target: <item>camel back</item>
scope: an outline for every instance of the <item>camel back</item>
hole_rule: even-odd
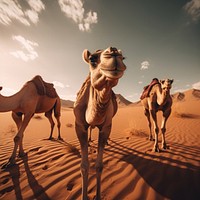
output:
[[[160,84],[157,78],[153,78],[155,79],[152,79],[151,83],[149,85],[145,86],[142,94],[140,98],[142,100],[147,97],[149,97],[149,94],[152,88],[155,84]]]
[[[36,76],[31,80],[29,82],[35,83],[34,84],[36,87],[38,94],[39,95],[43,96],[44,95],[45,95],[51,98],[55,98],[59,96],[58,95],[52,83],[48,83],[43,80],[41,76],[38,75]]]

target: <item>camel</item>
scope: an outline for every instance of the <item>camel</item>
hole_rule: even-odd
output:
[[[23,138],[24,132],[29,122],[35,113],[42,113],[44,112],[49,121],[51,126],[51,130],[50,134],[49,139],[52,139],[53,130],[55,124],[52,117],[52,113],[54,110],[54,115],[57,121],[58,133],[58,139],[61,139],[60,132],[60,125],[61,127],[60,118],[60,114],[61,104],[60,99],[55,90],[52,84],[44,82],[40,76],[35,76],[33,79],[25,84],[20,91],[13,95],[8,97],[6,97],[0,94],[0,112],[5,112],[12,111],[12,117],[16,124],[18,129],[18,131],[14,139],[14,146],[12,154],[8,162],[3,167],[9,166],[15,164],[15,159],[18,147],[19,145],[19,157],[26,155],[23,149]],[[0,91],[2,88],[0,86]],[[22,114],[24,116],[22,119]]]
[[[148,91],[147,93],[145,89],[141,98],[141,102],[144,108],[144,113],[147,118],[149,126],[150,132],[149,136],[149,140],[153,140],[152,132],[151,127],[151,119],[149,118],[152,118],[155,137],[155,141],[154,146],[152,151],[157,152],[161,151],[160,150],[158,144],[158,136],[159,130],[157,122],[157,117],[156,115],[158,111],[162,111],[162,121],[161,125],[162,139],[162,148],[167,150],[167,146],[165,138],[166,126],[167,119],[168,119],[171,113],[172,99],[170,94],[170,90],[173,82],[173,78],[172,80],[168,79],[158,81],[158,80],[159,79],[155,78],[150,85],[145,87]]]
[[[123,75],[126,68],[125,64],[123,62],[124,58],[120,50],[113,47],[110,47],[105,50],[99,50],[94,53],[90,53],[87,49],[83,51],[83,59],[89,66],[90,73],[77,95],[77,99],[74,105],[75,125],[76,133],[80,143],[82,157],[81,162],[82,188],[82,200],[88,199],[88,173],[89,169],[88,150],[88,127],[93,127],[91,128],[97,127],[99,130],[98,147],[96,163],[96,181],[97,179],[96,198],[97,200],[101,199],[101,176],[103,168],[103,154],[104,148],[111,131],[112,119],[117,111],[117,104],[115,95],[112,88],[117,85],[118,81]]]

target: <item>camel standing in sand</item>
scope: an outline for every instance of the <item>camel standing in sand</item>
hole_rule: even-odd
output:
[[[82,159],[81,163],[82,185],[82,199],[85,200],[87,199],[88,177],[89,166],[88,153],[88,129],[90,126],[99,128],[98,151],[96,163],[96,174],[97,182],[96,199],[101,199],[101,176],[103,168],[103,151],[106,143],[111,131],[112,121],[113,116],[117,113],[117,104],[115,95],[111,88],[117,85],[119,78],[121,78],[126,68],[125,64],[123,62],[124,57],[122,55],[121,51],[114,48],[110,47],[103,51],[99,50],[92,54],[88,50],[84,50],[83,54],[83,58],[85,62],[89,64],[90,74],[82,86],[82,87],[77,95],[77,99],[74,105],[75,123],[75,127],[78,139],[80,143],[81,149]]]
[[[163,115],[161,126],[162,138],[162,148],[165,149],[167,148],[166,141],[165,142],[166,123],[171,113],[172,99],[170,93],[170,91],[173,81],[168,79],[159,81],[157,79],[153,79],[158,81],[158,82],[153,85],[150,90],[148,94],[145,98],[141,99],[141,102],[144,108],[144,114],[146,115],[149,125],[150,132],[149,139],[151,140],[153,139],[152,135],[151,124],[151,117],[153,122],[153,127],[155,135],[155,141],[153,151],[155,152],[159,152],[158,140],[158,136],[159,130],[157,122],[157,117],[156,115],[159,110],[162,111]]]
[[[19,146],[19,156],[21,157],[25,155],[23,148],[23,135],[26,128],[31,118],[33,117],[34,113],[42,113],[44,112],[49,121],[51,125],[51,130],[49,139],[51,139],[55,123],[54,122],[52,116],[52,112],[54,109],[54,115],[57,121],[58,133],[58,139],[61,139],[60,132],[60,112],[61,106],[60,99],[55,90],[52,84],[44,82],[40,76],[37,76],[25,84],[21,90],[12,96],[6,97],[0,94],[0,112],[5,112],[12,111],[12,117],[16,124],[18,129],[18,131],[14,139],[14,148],[11,156],[8,162],[5,166],[14,164],[18,146]],[[2,88],[0,86],[0,91]],[[22,114],[24,116],[22,119]]]

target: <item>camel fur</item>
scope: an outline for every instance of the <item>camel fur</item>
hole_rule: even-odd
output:
[[[83,59],[89,66],[90,73],[88,77],[82,86],[78,94],[74,107],[75,121],[75,125],[76,133],[80,143],[82,159],[81,162],[82,186],[82,200],[88,199],[88,173],[89,169],[88,150],[88,128],[90,127],[94,128],[95,127],[99,128],[98,149],[96,164],[96,175],[97,181],[96,198],[97,200],[101,199],[101,176],[103,168],[103,154],[104,148],[111,131],[112,121],[113,116],[117,113],[117,104],[115,95],[111,88],[117,85],[118,81],[123,75],[126,68],[125,64],[123,62],[124,57],[122,55],[121,51],[109,46],[106,50],[99,50],[92,54],[88,50],[84,50],[83,55]]]
[[[162,111],[163,115],[162,116],[161,130],[162,134],[162,148],[166,150],[167,146],[165,139],[166,125],[166,123],[171,113],[172,99],[170,94],[170,90],[173,82],[173,80],[167,79],[163,80],[161,80],[153,85],[150,90],[148,95],[144,98],[140,100],[144,108],[144,113],[147,118],[149,126],[150,131],[149,138],[151,140],[153,140],[151,122],[151,118],[152,118],[154,134],[155,134],[155,141],[153,151],[155,152],[159,152],[158,140],[158,136],[159,130],[157,122],[157,116],[156,116],[158,111]]]
[[[60,132],[60,125],[61,127],[60,119],[60,115],[61,104],[60,99],[56,92],[54,91],[54,97],[49,97],[48,93],[43,93],[43,95],[39,94],[38,87],[44,87],[42,91],[47,91],[44,85],[46,84],[40,76],[36,76],[30,81],[25,84],[20,91],[13,95],[8,97],[4,96],[0,94],[0,112],[5,112],[12,111],[12,117],[16,124],[17,125],[18,131],[14,139],[14,146],[12,154],[5,166],[12,165],[15,163],[15,159],[18,147],[19,147],[19,156],[21,157],[25,155],[23,148],[23,138],[24,132],[29,122],[35,113],[42,113],[44,112],[49,121],[51,126],[51,130],[50,134],[49,139],[52,139],[53,130],[55,124],[52,117],[52,113],[54,110],[54,115],[57,121],[58,133],[58,139],[61,139]],[[55,90],[52,85],[51,91],[52,91]],[[0,90],[3,88],[1,86]]]

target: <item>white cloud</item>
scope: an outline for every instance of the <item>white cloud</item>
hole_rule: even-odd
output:
[[[19,35],[17,36],[13,36],[12,39],[16,41],[20,44],[22,49],[23,49],[23,51],[21,50],[17,50],[9,53],[12,55],[17,58],[19,58],[27,62],[27,61],[36,59],[38,57],[38,53],[35,51],[34,47],[37,46],[35,47],[40,46],[35,42],[33,42],[29,40],[27,40],[23,37]]]
[[[192,87],[195,89],[199,89],[200,91],[200,81],[198,82],[193,84]]]
[[[21,6],[19,5],[18,1],[8,0],[3,0],[1,1],[0,2],[0,23],[4,24],[5,25],[9,25],[12,21],[13,19],[17,20],[25,25],[29,26],[30,24],[26,18]]]
[[[64,12],[67,17],[72,19],[74,22],[78,24],[79,30],[83,31],[87,31],[91,30],[90,25],[91,27],[91,24],[97,23],[97,13],[95,12],[90,11],[87,13],[85,13],[85,10],[83,6],[83,1],[81,0],[58,0],[58,2],[62,11],[63,12]]]
[[[200,20],[200,0],[191,0],[190,2],[186,3],[186,6],[185,4],[184,8],[187,12],[192,18],[193,21],[195,22],[199,20]]]
[[[39,16],[38,15],[41,11],[45,9],[45,7],[41,0],[28,0],[28,3],[30,7],[30,9],[26,10],[23,9],[19,3],[18,0],[1,0],[0,3],[0,23],[2,23],[4,25],[10,25],[12,22],[12,20],[16,20],[23,24],[27,26],[30,26],[30,22],[37,24],[39,20]]]
[[[39,13],[43,10],[45,10],[45,6],[41,0],[28,0],[28,3],[32,9],[33,10],[37,12],[38,13]]]
[[[54,86],[56,87],[65,88],[69,88],[70,86],[69,85],[65,85],[62,83],[58,81],[53,81]]]
[[[41,0],[28,0],[28,4],[30,5],[31,9],[30,9],[25,12],[26,16],[28,16],[28,17],[32,23],[37,24],[39,20],[39,12],[40,14],[42,10],[45,10],[45,6],[42,2]]]
[[[144,82],[140,81],[139,80],[138,84],[142,84]]]
[[[144,70],[145,70],[149,68],[150,65],[148,61],[143,61],[141,64],[141,68],[139,69]]]
[[[54,86],[62,88],[65,88],[65,85],[62,83],[58,81],[53,81]]]

